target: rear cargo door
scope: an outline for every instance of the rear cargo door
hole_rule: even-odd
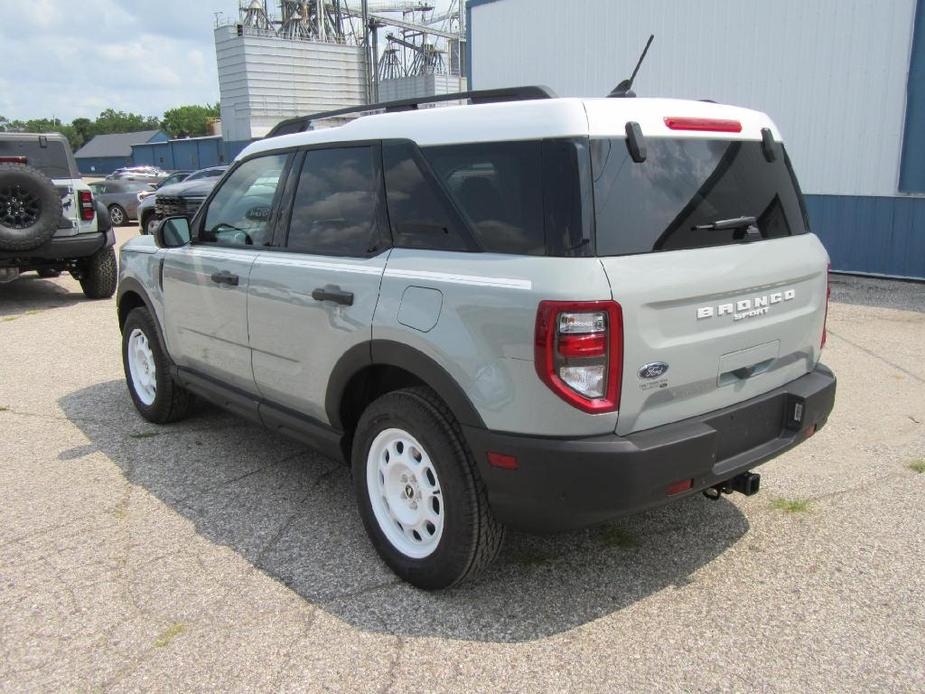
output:
[[[766,156],[761,142],[699,139],[648,138],[646,161],[637,164],[628,155],[624,140],[592,140],[597,251],[624,315],[624,373],[617,433],[626,434],[712,411],[767,392],[810,371],[818,359],[825,313],[827,254],[816,237],[809,232],[801,197],[784,150],[777,143],[773,157]]]

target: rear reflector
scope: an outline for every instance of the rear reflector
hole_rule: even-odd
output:
[[[27,157],[23,156],[0,156],[0,163],[11,163],[25,165],[27,164]]]
[[[666,495],[673,495],[692,488],[693,484],[693,479],[687,479],[674,482],[667,486],[666,491]]]
[[[827,278],[826,299],[824,320],[820,346],[820,350],[825,347],[827,340],[827,318],[831,289],[831,263],[829,263],[827,267],[827,272],[826,276]]]
[[[680,117],[665,117],[664,122],[669,129],[676,130],[703,131],[728,132],[733,132],[737,133],[742,131],[742,126],[739,121],[733,120],[702,118]]]
[[[516,470],[518,467],[518,463],[516,457],[512,456],[493,452],[489,452],[487,455],[488,461],[491,466],[503,469]]]

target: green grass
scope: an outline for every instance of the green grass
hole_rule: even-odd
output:
[[[7,316],[2,319],[5,322],[13,321],[17,319],[19,317],[17,316]]]
[[[0,412],[8,411],[10,409],[6,406],[0,406]]]
[[[135,439],[144,439],[159,436],[161,432],[154,432],[148,431],[146,432],[137,432],[129,434],[129,437]]]
[[[771,507],[775,509],[788,513],[801,513],[808,512],[811,508],[809,500],[797,499],[792,499],[776,498],[771,503]]]
[[[925,473],[925,459],[917,459],[910,462],[907,466],[910,470],[920,474]]]
[[[638,547],[639,544],[637,539],[624,529],[617,526],[610,525],[602,527],[599,532],[598,539],[600,543],[606,546],[627,549]]]
[[[185,624],[181,623],[175,623],[162,632],[161,634],[154,643],[155,648],[160,648],[165,647],[171,643],[175,638],[185,632],[187,628]]]
[[[41,309],[29,309],[24,312],[24,315],[34,315],[39,313],[43,310]]]

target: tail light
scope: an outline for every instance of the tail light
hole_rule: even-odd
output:
[[[94,220],[95,210],[91,191],[87,190],[81,190],[78,194],[80,217],[82,221],[90,221]]]
[[[825,347],[827,339],[827,318],[831,289],[831,281],[830,277],[831,271],[831,263],[829,263],[827,267],[827,273],[826,278],[827,282],[826,297],[825,314],[821,339],[820,350]]]
[[[571,302],[543,301],[538,307],[535,330],[535,366],[540,379],[558,396],[575,407],[589,413],[615,412],[619,407],[622,372],[623,342],[622,310],[618,303],[611,301]]]
[[[17,156],[0,156],[0,163],[9,163],[25,165],[29,162],[26,156]]]

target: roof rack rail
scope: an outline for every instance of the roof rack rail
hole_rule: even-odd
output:
[[[313,121],[339,116],[372,111],[398,112],[418,109],[421,104],[449,101],[468,100],[470,104],[482,104],[502,102],[556,98],[556,94],[546,86],[528,86],[460,92],[356,106],[286,119],[274,126],[266,136],[267,138],[309,130]]]

